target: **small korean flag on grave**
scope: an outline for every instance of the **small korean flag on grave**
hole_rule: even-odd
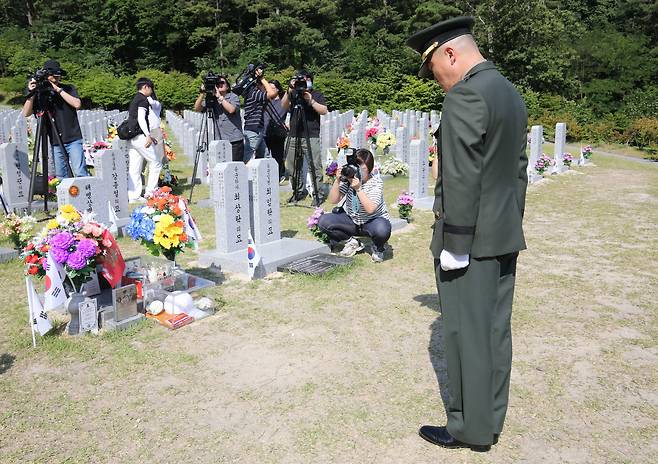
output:
[[[49,332],[52,328],[52,326],[45,311],[31,280],[26,276],[26,283],[28,298],[29,316],[33,331],[35,330],[39,332],[42,336]]]
[[[45,291],[44,294],[44,306],[46,310],[53,310],[66,302],[66,294],[63,285],[61,274],[61,267],[53,258],[49,251],[46,261]]]
[[[260,263],[261,259],[259,254],[255,247],[253,239],[250,231],[249,233],[247,250],[248,262],[248,272],[250,279],[253,279],[255,274],[256,269]]]

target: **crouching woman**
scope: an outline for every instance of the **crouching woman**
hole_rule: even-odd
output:
[[[391,234],[391,228],[390,217],[387,211],[383,195],[383,181],[378,174],[373,176],[374,158],[370,151],[363,149],[358,149],[355,154],[360,176],[356,175],[341,182],[342,167],[339,167],[328,197],[329,202],[336,204],[344,200],[342,209],[334,208],[334,212],[322,215],[319,220],[318,227],[328,235],[332,249],[340,242],[346,242],[340,254],[344,256],[351,256],[364,249],[363,244],[355,237],[362,236],[368,236],[374,241],[371,256],[374,262],[381,262],[384,258],[384,247]]]

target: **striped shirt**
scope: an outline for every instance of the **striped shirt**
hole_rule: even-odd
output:
[[[258,84],[253,84],[247,91],[244,97],[244,130],[256,132],[261,132],[264,126],[263,115],[267,101],[268,101],[266,92],[258,88]]]
[[[370,200],[377,205],[375,211],[371,214],[366,213],[361,204],[355,191],[346,183],[341,183],[340,188],[340,194],[345,197],[344,210],[356,225],[362,225],[378,217],[383,217],[390,221],[390,217],[387,211],[383,195],[383,181],[379,175],[375,175],[361,185],[361,189]]]

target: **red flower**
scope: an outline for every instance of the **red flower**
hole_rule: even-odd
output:
[[[25,249],[23,250],[28,251],[29,251],[35,248],[35,245],[33,243],[29,243]]]
[[[38,267],[34,266],[30,266],[28,270],[28,272],[30,275],[34,275],[38,274],[39,270]]]

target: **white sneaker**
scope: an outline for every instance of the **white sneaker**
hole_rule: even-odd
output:
[[[382,251],[378,251],[373,247],[371,255],[372,261],[376,263],[382,262],[384,259],[384,252]]]
[[[341,256],[348,257],[352,257],[358,252],[364,249],[364,245],[353,237],[348,240],[344,246],[343,250],[339,253]]]

